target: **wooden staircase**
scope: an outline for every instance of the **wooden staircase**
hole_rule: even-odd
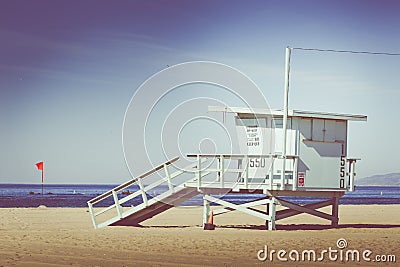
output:
[[[87,202],[91,216],[94,228],[100,228],[106,226],[135,226],[144,221],[175,206],[180,204],[189,199],[192,198],[200,193],[196,187],[185,187],[184,182],[177,186],[172,183],[172,180],[186,172],[197,173],[187,181],[194,181],[199,178],[203,177],[209,174],[209,171],[198,171],[198,166],[202,162],[195,162],[184,168],[170,174],[169,166],[173,163],[179,160],[179,156],[160,165],[138,177],[124,183],[110,190],[103,194],[92,199]],[[146,186],[143,184],[143,179],[164,170],[165,175],[160,179]],[[168,184],[168,190],[152,198],[148,199],[148,192],[163,184]],[[122,198],[120,193],[137,184],[139,190]],[[123,207],[122,204],[141,196],[141,203],[135,206]],[[105,199],[113,197],[114,203],[107,207],[95,207]],[[101,216],[104,216],[101,222]]]
[[[169,196],[165,198],[160,201],[156,201],[150,205],[133,213],[133,214],[127,216],[121,219],[114,223],[110,224],[112,226],[139,226],[139,222],[140,223],[155,216],[156,215],[161,213],[175,206],[180,204],[189,199],[190,199],[199,194],[198,190],[195,188],[182,188],[182,189]]]

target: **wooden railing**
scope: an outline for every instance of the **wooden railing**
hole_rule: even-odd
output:
[[[271,158],[271,166],[268,171],[267,175],[269,179],[264,185],[268,185],[268,189],[273,189],[273,177],[276,176],[277,171],[274,165],[276,164],[277,160],[284,160],[281,154],[250,155],[246,154],[188,154],[187,157],[197,159],[198,168],[197,173],[197,186],[200,187],[206,186],[202,179],[201,171],[206,171],[211,173],[216,172],[218,176],[217,180],[220,184],[220,187],[223,188],[231,186],[226,184],[225,177],[225,173],[236,173],[240,174],[243,181],[244,188],[247,189],[249,185],[249,163],[251,159],[258,159]],[[286,160],[290,160],[293,165],[285,171],[285,175],[280,175],[279,184],[282,191],[287,183],[285,180],[288,174],[291,178],[292,190],[297,190],[297,176],[298,156],[294,155],[285,155]],[[225,160],[229,160],[241,160],[243,164],[241,168],[234,169],[230,168],[225,168]],[[202,168],[202,159],[217,159],[218,164],[216,168]]]

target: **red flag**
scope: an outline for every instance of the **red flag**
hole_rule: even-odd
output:
[[[37,168],[39,169],[37,170],[42,170],[43,172],[43,162],[40,162],[36,163]]]

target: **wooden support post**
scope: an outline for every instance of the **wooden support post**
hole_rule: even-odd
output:
[[[245,157],[246,166],[245,167],[245,176],[244,178],[245,188],[248,189],[248,182],[249,166],[249,159],[247,155]]]
[[[294,164],[293,168],[292,179],[292,190],[295,191],[297,190],[298,180],[298,173],[297,175],[298,169],[298,159],[296,156],[293,160],[293,164]]]
[[[269,180],[269,190],[272,190],[273,189],[274,173],[274,165],[275,159],[274,155],[271,159],[272,164],[271,162],[271,164]]]
[[[140,177],[137,182],[141,192],[142,196],[143,204],[144,202],[145,206],[148,206],[148,201],[145,189],[143,185],[142,180]]]
[[[221,188],[224,188],[224,159],[223,155],[220,155],[220,178]]]
[[[200,188],[202,183],[201,178],[202,180],[201,173],[201,159],[200,155],[197,155],[197,174],[198,184],[198,188]]]
[[[210,213],[210,203],[205,197],[205,195],[203,195],[203,228],[204,226],[208,221],[208,220]]]
[[[92,204],[88,202],[88,205],[91,216],[92,222],[95,229],[99,228],[97,226],[97,224],[93,208],[93,205]]]
[[[217,158],[218,163],[217,164],[217,168],[220,170],[221,168],[221,158]],[[220,182],[221,180],[221,171],[219,171],[217,173],[217,182]]]
[[[123,213],[121,205],[119,204],[119,200],[117,194],[117,192],[113,190],[112,193],[114,200],[117,211],[119,218],[122,218],[122,213]]]
[[[339,217],[338,213],[339,209],[339,197],[333,197],[332,200],[332,217],[333,217],[331,221],[331,225],[335,227],[339,226],[338,225]]]
[[[167,164],[164,164],[165,175],[166,175],[168,186],[170,191],[173,192],[174,192],[174,188],[172,183],[171,176],[169,171],[168,166]]]
[[[270,215],[269,210],[269,203],[267,203],[266,206],[266,214],[269,215]],[[265,225],[268,229],[269,221],[270,220],[266,220],[265,223]]]
[[[271,196],[268,210],[269,213],[268,214],[270,218],[270,220],[268,222],[268,230],[274,230],[276,229],[275,224],[276,207],[275,198],[274,196]]]

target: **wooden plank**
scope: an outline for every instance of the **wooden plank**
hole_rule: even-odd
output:
[[[265,214],[264,212],[258,211],[240,206],[214,197],[208,195],[204,195],[204,199],[226,207],[231,208],[256,217],[260,218],[264,220],[270,220],[270,216]]]
[[[168,165],[172,164],[172,163],[177,161],[179,158],[179,156],[174,158],[173,159],[166,162],[147,172],[139,176],[138,178],[143,178],[150,175],[151,174],[152,174],[164,168],[164,165]]]
[[[303,213],[299,211],[290,209],[286,209],[286,210],[277,211],[276,216],[276,220],[278,220],[290,217]],[[332,204],[332,200],[326,200],[328,201],[324,201],[315,203],[311,203],[303,206],[303,207],[311,209],[318,209],[323,207],[328,206]]]
[[[333,216],[316,210],[307,208],[307,207],[285,201],[281,199],[276,198],[277,203],[281,205],[300,212],[303,213],[305,213],[329,220],[333,220]]]
[[[256,206],[260,205],[264,205],[268,203],[270,200],[266,198],[261,198],[254,201],[241,204],[239,206],[245,207],[247,208]],[[214,215],[218,215],[226,213],[235,210],[231,208],[226,207],[228,208],[223,208],[215,210],[214,211]]]
[[[299,190],[299,187],[298,190],[294,191],[290,190],[282,190],[284,191],[278,190],[268,190],[264,193],[269,196],[300,196],[305,197],[303,196],[312,197],[328,197],[326,198],[340,197],[344,195],[344,190],[321,190],[315,189],[315,190],[311,188],[307,189],[307,191]]]

